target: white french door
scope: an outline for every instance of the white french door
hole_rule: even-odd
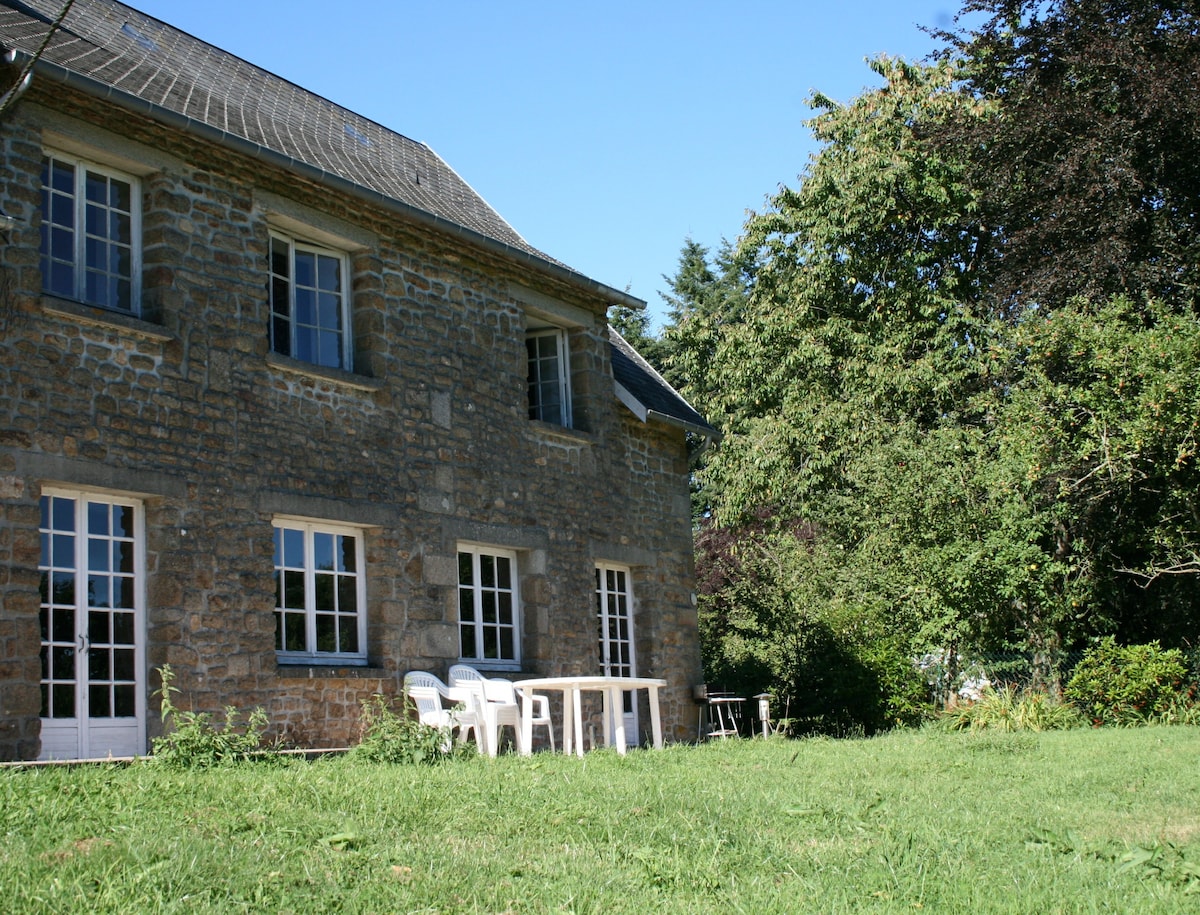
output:
[[[599,657],[602,675],[632,677],[637,676],[634,646],[633,617],[633,601],[629,570],[625,567],[601,563],[596,565],[596,599],[599,641]],[[636,744],[638,738],[636,690],[623,691],[623,709],[625,732],[630,742]]]
[[[145,688],[143,648],[144,614],[144,542],[142,510],[139,502],[95,493],[44,489],[41,499],[40,623],[41,633],[42,759],[72,759],[138,755],[144,752]]]

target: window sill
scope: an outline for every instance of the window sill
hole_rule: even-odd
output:
[[[111,330],[115,329],[142,338],[158,342],[168,342],[175,339],[175,335],[164,327],[124,312],[119,312],[96,306],[43,294],[41,301],[42,310],[47,314]]]
[[[281,371],[304,376],[359,390],[372,392],[381,390],[384,384],[381,380],[339,369],[321,366],[275,353],[268,353],[266,361],[268,365]]]
[[[595,437],[589,433],[538,420],[529,421],[529,426],[536,438],[551,441],[558,444],[569,444],[582,446],[595,444]]]
[[[395,675],[381,667],[348,664],[290,663],[278,662],[277,675],[283,679],[390,679]]]

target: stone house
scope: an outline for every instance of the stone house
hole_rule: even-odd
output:
[[[460,659],[503,677],[611,672],[664,678],[663,719],[669,740],[696,736],[692,687],[700,681],[685,436],[714,432],[606,323],[609,306],[642,304],[535,250],[429,149],[133,9],[108,0],[77,0],[57,30],[60,0],[0,4],[4,96],[0,103],[0,683],[0,759],[85,758],[145,753],[158,728],[156,668],[171,664],[185,708],[264,707],[279,735],[300,746],[342,746],[354,741],[361,699],[396,692],[407,669],[445,670]],[[630,722],[646,733],[645,709],[628,708]]]

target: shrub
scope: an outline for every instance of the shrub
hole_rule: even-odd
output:
[[[275,759],[277,754],[263,748],[263,737],[270,723],[262,708],[256,708],[249,716],[242,730],[238,730],[239,711],[233,706],[225,706],[223,723],[214,724],[212,714],[179,709],[173,703],[172,694],[180,691],[171,685],[175,675],[168,664],[159,669],[162,687],[154,694],[160,697],[162,719],[167,731],[152,741],[152,755],[164,763],[182,768],[204,768],[252,759]]]
[[[1119,646],[1112,637],[1105,637],[1086,652],[1068,682],[1064,695],[1097,725],[1108,724],[1125,726],[1182,719],[1192,704],[1186,681],[1187,667],[1183,654],[1178,649],[1163,649],[1157,641],[1142,645]]]
[[[1019,690],[1007,686],[999,689],[985,687],[977,701],[960,705],[946,711],[941,718],[942,724],[952,730],[1034,731],[1061,730],[1083,725],[1083,718],[1073,706],[1059,702],[1043,691]]]
[[[373,762],[412,764],[429,764],[439,762],[455,755],[452,731],[448,728],[435,728],[422,723],[409,713],[410,705],[406,694],[401,700],[402,709],[397,713],[393,701],[385,696],[377,694],[362,701],[362,736],[360,742],[351,752],[355,757]]]

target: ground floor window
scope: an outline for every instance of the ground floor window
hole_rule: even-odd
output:
[[[362,531],[314,522],[275,520],[276,656],[283,662],[366,662],[365,577],[363,571]]]
[[[519,592],[517,577],[517,557],[513,552],[485,546],[460,545],[458,553],[458,610],[461,659],[517,665],[520,661]]]
[[[84,758],[107,755],[131,755],[142,752],[142,724],[144,705],[143,617],[144,613],[144,535],[140,502],[98,493],[45,489],[40,500],[40,559],[41,703],[43,758]]]
[[[629,570],[624,567],[603,563],[597,565],[595,571],[599,658],[602,674],[612,676],[635,676],[632,612],[632,596]]]

